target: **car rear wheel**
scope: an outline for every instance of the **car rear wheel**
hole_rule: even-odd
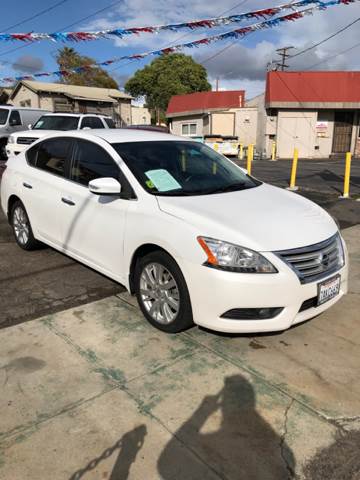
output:
[[[141,309],[147,320],[155,327],[167,333],[177,333],[186,329],[193,325],[192,312],[189,294],[185,280],[179,267],[175,261],[169,255],[162,251],[156,251],[150,253],[138,260],[135,271],[135,289],[138,302]]]
[[[27,250],[31,250],[36,248],[39,244],[34,237],[29,219],[26,211],[24,206],[21,201],[16,201],[12,207],[11,212],[11,223],[15,239],[17,243],[22,249]]]
[[[0,143],[0,161],[6,161],[8,159],[6,151],[7,139],[5,140],[1,140]]]

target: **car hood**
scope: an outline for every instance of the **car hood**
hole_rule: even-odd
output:
[[[40,130],[29,130],[16,132],[16,134],[11,134],[17,138],[20,137],[39,138],[45,137],[45,136],[56,133],[58,131],[54,130],[42,130],[38,129]]]
[[[294,193],[267,184],[263,184],[257,187],[245,190],[211,195],[179,197],[157,196],[159,207],[163,212],[177,217],[194,226],[199,235],[207,236],[227,241],[259,251],[271,251],[291,249],[314,244],[323,241],[336,233],[337,227],[331,216],[316,204]]]

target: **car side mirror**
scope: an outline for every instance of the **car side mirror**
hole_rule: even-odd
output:
[[[105,177],[103,178],[98,178],[93,180],[89,182],[88,187],[91,192],[98,195],[119,195],[121,192],[121,186],[119,182],[115,179],[110,177]]]
[[[28,124],[28,129],[31,130],[32,128],[32,124]]]

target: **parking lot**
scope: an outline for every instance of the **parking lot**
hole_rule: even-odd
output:
[[[197,328],[172,336],[161,333],[146,323],[132,298],[116,283],[48,248],[29,253],[23,252],[15,245],[5,218],[1,215],[0,236],[1,327],[0,334],[0,381],[2,385],[0,439],[0,478],[15,480],[54,479],[140,479],[312,479],[356,479],[359,471],[360,425],[359,347],[360,263],[360,201],[337,199],[342,183],[341,163],[310,162],[299,176],[300,193],[313,199],[338,218],[349,248],[351,265],[349,294],[324,314],[282,333],[261,335],[223,335]],[[253,174],[280,186],[287,184],[289,162],[254,162]],[[354,165],[351,193],[360,195],[359,167]]]

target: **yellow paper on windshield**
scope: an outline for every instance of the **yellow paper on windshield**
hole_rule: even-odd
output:
[[[155,169],[157,170],[152,170],[145,172],[146,176],[151,180],[159,192],[163,192],[167,191],[181,188],[181,186],[171,174],[167,170],[163,169]]]

